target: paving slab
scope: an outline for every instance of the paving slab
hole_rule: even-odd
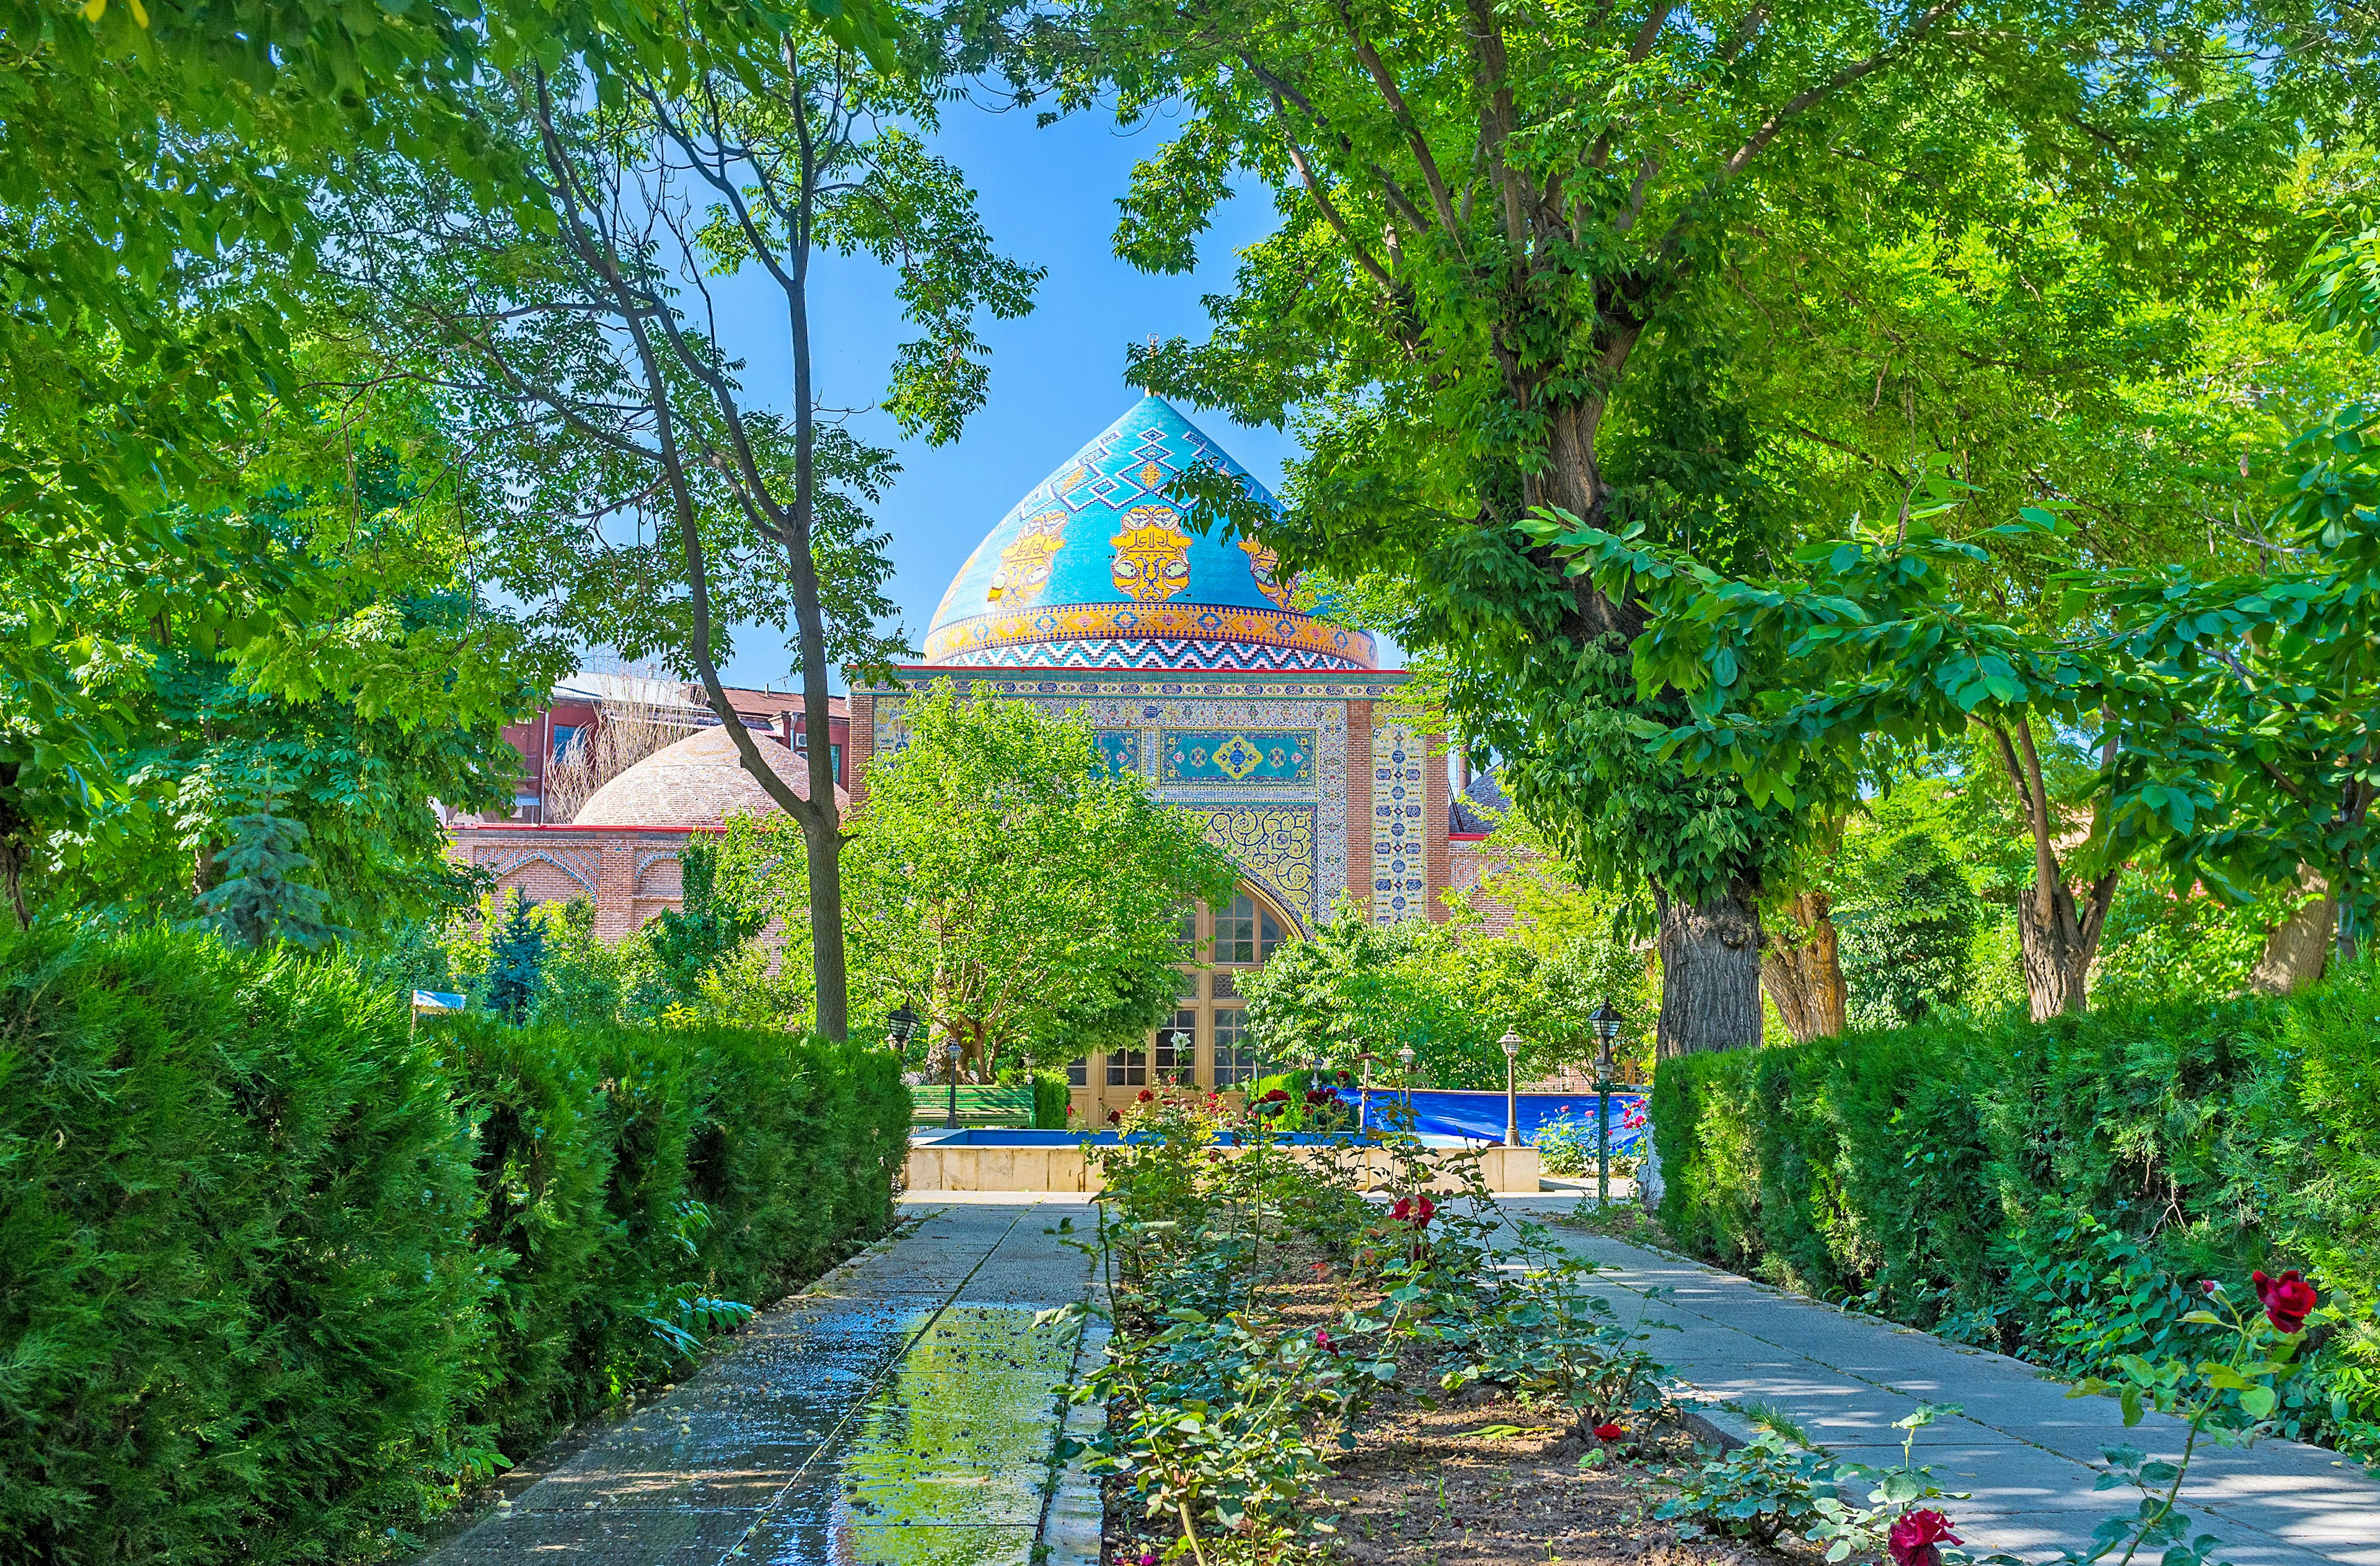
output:
[[[1062,1414],[1058,1392],[1079,1354],[1080,1324],[1036,1325],[1040,1312],[1088,1297],[1089,1259],[1050,1232],[1071,1208],[1050,1212],[1032,1195],[1000,1201],[910,1206],[906,1230],[754,1319],[684,1382],[612,1419],[481,1522],[430,1550],[419,1566],[498,1566],[564,1559],[594,1566],[716,1566],[759,1560],[791,1566],[1029,1566],[1046,1521]]]
[[[1899,1462],[1903,1433],[1892,1426],[1922,1402],[1961,1407],[1917,1434],[1917,1461],[1935,1467],[1937,1482],[1969,1498],[1945,1505],[1973,1551],[2003,1550],[2036,1561],[2087,1544],[2098,1519],[2130,1510],[2131,1490],[2094,1492],[2104,1446],[2124,1441],[2168,1461],[2180,1457],[2187,1428],[2180,1421],[2154,1414],[2128,1432],[2112,1399],[2067,1397],[2067,1387],[2028,1364],[1778,1291],[1733,1274],[1602,1236],[1555,1228],[1554,1244],[1597,1266],[1588,1287],[1611,1303],[1618,1318],[1654,1329],[1648,1349],[1708,1404],[1772,1408],[1839,1456],[1879,1465]],[[2334,1453],[2291,1442],[2271,1439],[2243,1450],[2200,1445],[2180,1500],[2198,1531],[2217,1535],[2234,1566],[2380,1566],[2380,1483]],[[1502,1200],[1507,1216],[1546,1220],[1572,1207],[1569,1198]]]

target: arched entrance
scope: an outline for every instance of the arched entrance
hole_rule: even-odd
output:
[[[1276,948],[1297,934],[1295,922],[1266,893],[1244,881],[1229,904],[1214,908],[1202,903],[1184,911],[1178,940],[1183,955],[1174,1014],[1135,1048],[1077,1060],[1069,1068],[1079,1123],[1103,1125],[1108,1113],[1135,1100],[1140,1091],[1172,1086],[1226,1092],[1245,1091],[1260,1069],[1238,981],[1240,974],[1259,967]]]

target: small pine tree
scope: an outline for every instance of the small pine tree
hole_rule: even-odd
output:
[[[487,1002],[489,1008],[516,1024],[527,1021],[539,993],[545,952],[545,931],[528,897],[516,890],[507,900],[500,900],[503,919],[490,941],[490,958],[487,972]]]
[[[303,824],[275,812],[282,792],[269,787],[251,801],[249,811],[226,821],[232,842],[214,855],[212,861],[225,872],[225,879],[195,898],[201,926],[218,929],[231,943],[254,948],[283,940],[309,950],[318,950],[348,933],[323,921],[327,893],[297,879],[315,864],[302,850],[310,833]]]

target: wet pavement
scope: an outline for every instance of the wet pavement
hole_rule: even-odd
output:
[[[716,1566],[734,1561],[786,1566],[1026,1566],[1045,1524],[1061,1409],[1055,1390],[1072,1376],[1081,1329],[1033,1325],[1036,1313],[1087,1297],[1089,1260],[1050,1232],[1065,1217],[1086,1224],[1088,1204],[1019,1196],[1000,1203],[914,1204],[915,1227],[758,1317],[665,1396],[613,1421],[495,1513],[429,1552],[419,1566],[474,1566],[566,1559],[610,1566]]]

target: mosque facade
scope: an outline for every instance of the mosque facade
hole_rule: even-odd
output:
[[[1425,716],[1402,698],[1403,672],[1380,668],[1373,638],[1299,605],[1298,584],[1261,545],[1195,531],[1171,486],[1199,468],[1217,469],[1265,505],[1278,504],[1230,455],[1166,401],[1151,395],[1126,411],[1012,507],[958,569],[926,633],[922,659],[888,685],[854,686],[850,726],[854,804],[864,809],[867,761],[905,745],[904,710],[926,689],[947,679],[965,698],[1024,701],[1087,722],[1110,765],[1141,773],[1154,797],[1190,815],[1238,867],[1242,884],[1231,904],[1188,917],[1178,1007],[1141,1047],[1073,1063],[1077,1113],[1092,1124],[1143,1088],[1171,1083],[1227,1091],[1245,1085],[1256,1069],[1237,979],[1281,941],[1312,932],[1343,898],[1375,922],[1444,916],[1443,894],[1457,873],[1447,759]]]
[[[843,768],[853,808],[864,808],[868,762],[905,745],[905,709],[940,680],[971,699],[1014,700],[1084,718],[1111,765],[1140,772],[1154,796],[1190,815],[1239,868],[1240,887],[1229,905],[1197,909],[1184,920],[1181,989],[1173,1016],[1135,1048],[1073,1063],[1076,1111],[1086,1124],[1163,1082],[1230,1092],[1256,1073],[1238,976],[1330,918],[1342,898],[1373,922],[1446,917],[1446,893],[1477,882],[1485,823],[1456,796],[1442,743],[1368,636],[1301,606],[1296,580],[1259,544],[1196,532],[1171,488],[1184,475],[1212,467],[1266,506],[1278,504],[1230,455],[1166,401],[1150,396],[1126,410],[1008,511],[957,571],[925,635],[921,659],[884,684],[853,686]],[[741,770],[723,733],[698,733],[632,767],[586,801],[571,821],[456,822],[452,855],[535,898],[587,896],[602,935],[623,936],[678,902],[678,852],[689,832],[714,830],[727,810],[774,808]],[[798,789],[807,785],[790,742],[770,735],[762,749]]]

